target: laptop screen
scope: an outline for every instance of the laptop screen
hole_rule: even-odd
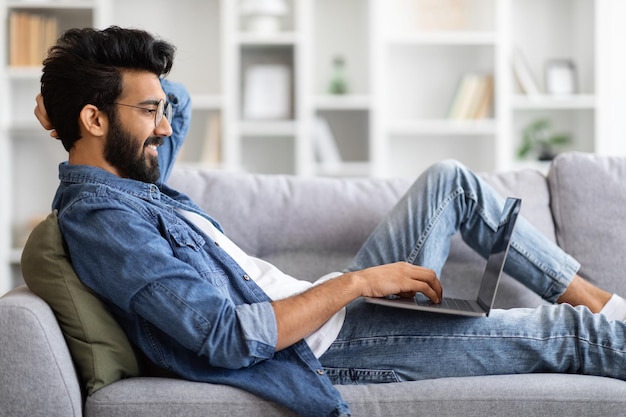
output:
[[[498,285],[499,277],[503,269],[510,244],[512,235],[520,209],[521,203],[521,199],[511,198],[507,198],[498,226],[487,262],[477,300],[480,305],[488,312],[494,301]]]

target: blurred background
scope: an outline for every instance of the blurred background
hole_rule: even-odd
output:
[[[214,169],[273,174],[392,177],[414,177],[432,163],[445,158],[457,158],[478,172],[530,168],[546,172],[553,155],[570,150],[615,155],[625,155],[626,60],[622,45],[626,45],[626,2],[617,0],[103,0],[0,0],[0,178],[3,194],[0,206],[0,295],[18,283],[20,249],[33,224],[48,212],[57,183],[57,164],[67,158],[63,148],[43,132],[32,115],[44,53],[63,30],[73,27],[120,25],[145,29],[177,45],[177,58],[170,79],[184,83],[192,94],[193,110],[192,128],[176,164],[190,164]]]

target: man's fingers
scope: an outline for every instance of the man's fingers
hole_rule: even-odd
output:
[[[416,281],[415,292],[421,292],[434,302],[440,302],[442,295],[442,286],[434,270],[410,264],[408,264],[413,271],[411,278]]]
[[[398,262],[396,263],[383,265],[367,268],[358,272],[358,274],[362,279],[363,286],[361,295],[365,296],[382,297],[389,295],[396,295],[412,297],[419,291],[436,303],[440,302],[442,295],[442,288],[436,273],[431,269],[418,266],[405,262]]]
[[[56,139],[60,139],[59,138],[58,134],[49,118],[43,102],[43,97],[40,92],[36,97],[36,105],[34,110],[34,114],[37,119],[45,130],[50,130],[50,136]]]
[[[396,294],[402,297],[414,297],[416,293],[421,292],[433,302],[438,304],[441,300],[442,294],[442,289],[441,284],[435,272],[431,269],[404,262],[400,262],[395,265],[399,274],[401,289]]]
[[[428,298],[434,303],[440,303],[441,301],[442,296],[441,287],[437,288],[433,288],[433,287],[424,282],[422,282],[423,286],[424,287],[415,293],[419,292],[423,294]]]

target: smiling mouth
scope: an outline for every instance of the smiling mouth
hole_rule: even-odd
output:
[[[161,137],[150,137],[145,141],[144,146],[144,150],[148,153],[150,158],[155,158],[158,156],[159,150],[158,152],[158,147],[163,144],[163,138]]]
[[[156,137],[151,137],[146,140],[144,146],[145,147],[152,149],[156,151],[158,147],[162,145],[163,143],[163,139],[162,137],[158,137],[154,136]]]

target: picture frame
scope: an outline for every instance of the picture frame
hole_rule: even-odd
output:
[[[545,85],[546,93],[554,95],[569,95],[577,93],[577,86],[576,67],[573,61],[568,59],[553,59],[546,62],[545,69]]]

